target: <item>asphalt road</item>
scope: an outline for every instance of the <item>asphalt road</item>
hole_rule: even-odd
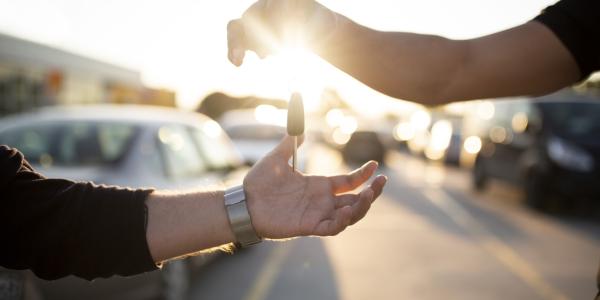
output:
[[[471,191],[468,173],[460,169],[430,163],[395,151],[388,156],[388,166],[381,171],[390,179],[383,195],[378,199],[365,219],[336,237],[328,238],[301,238],[283,242],[266,242],[232,255],[225,255],[204,268],[194,280],[190,299],[451,299],[592,299],[596,291],[595,280],[600,262],[600,222],[584,218],[552,216],[528,209],[521,202],[521,193],[516,189],[495,182],[485,194]],[[312,155],[307,168],[313,173],[328,174],[349,170],[336,152],[318,147]]]

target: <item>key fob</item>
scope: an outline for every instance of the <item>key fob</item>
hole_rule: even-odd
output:
[[[298,136],[303,134],[305,125],[304,109],[302,97],[298,92],[292,94],[291,98],[288,105],[287,124],[287,129],[288,135],[293,136]]]

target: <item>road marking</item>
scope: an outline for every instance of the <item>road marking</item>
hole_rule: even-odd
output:
[[[527,284],[544,299],[553,300],[568,300],[569,298],[544,280],[540,274],[523,258],[514,250],[508,245],[498,238],[467,211],[454,199],[444,191],[438,188],[429,188],[424,191],[425,196],[457,224],[478,240],[485,250],[493,256],[500,262],[510,271],[517,276]]]
[[[277,276],[281,269],[281,267],[291,249],[290,245],[291,241],[275,244],[273,250],[269,255],[266,262],[254,282],[244,300],[265,300]]]

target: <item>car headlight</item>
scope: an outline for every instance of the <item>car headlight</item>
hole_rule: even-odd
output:
[[[583,172],[590,172],[594,167],[594,160],[591,155],[579,147],[559,138],[550,138],[547,144],[547,149],[550,159],[560,166],[566,169]]]

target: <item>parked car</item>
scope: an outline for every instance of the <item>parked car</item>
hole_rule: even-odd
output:
[[[210,186],[227,180],[232,184],[241,183],[246,169],[228,137],[216,122],[200,114],[184,112],[175,109],[135,106],[103,105],[99,106],[63,107],[48,108],[7,118],[0,120],[0,143],[19,149],[38,171],[47,176],[133,187],[152,187],[164,189],[173,189]],[[167,263],[162,270],[126,278],[115,277],[88,282],[73,276],[50,282],[36,280],[36,285],[46,299],[183,299],[186,293],[191,272],[206,262],[208,256],[199,256]]]
[[[490,119],[481,121],[479,130],[482,143],[481,151],[477,154],[473,171],[473,180],[475,188],[480,190],[485,188],[489,178],[496,178],[523,186],[527,203],[533,207],[544,208],[552,198],[563,200],[577,198],[599,201],[600,195],[600,101],[566,92],[560,92],[549,96],[528,100],[503,101],[494,103],[494,116]]]
[[[364,163],[370,160],[374,160],[383,165],[386,150],[377,133],[373,131],[366,131],[360,130],[352,133],[348,142],[344,146],[342,150],[342,156],[345,161],[351,163]]]
[[[264,107],[259,106],[255,109],[232,110],[224,114],[220,121],[222,126],[230,138],[246,164],[252,165],[275,148],[287,134],[287,128],[281,123],[286,123],[287,114],[286,110],[278,110],[273,107],[265,112],[260,110]],[[302,146],[298,150],[298,168],[305,171],[307,156],[307,150],[310,144],[310,135],[307,135]],[[257,115],[262,118],[256,118]]]
[[[227,133],[242,156],[247,164],[252,165],[277,146],[286,134],[286,128],[282,126],[266,124],[252,123],[246,124],[237,124],[224,128]]]
[[[431,160],[440,160],[445,163],[458,165],[460,161],[460,154],[462,146],[462,118],[446,116],[443,118],[439,118],[432,123],[427,130],[427,142],[423,153],[425,157]]]

